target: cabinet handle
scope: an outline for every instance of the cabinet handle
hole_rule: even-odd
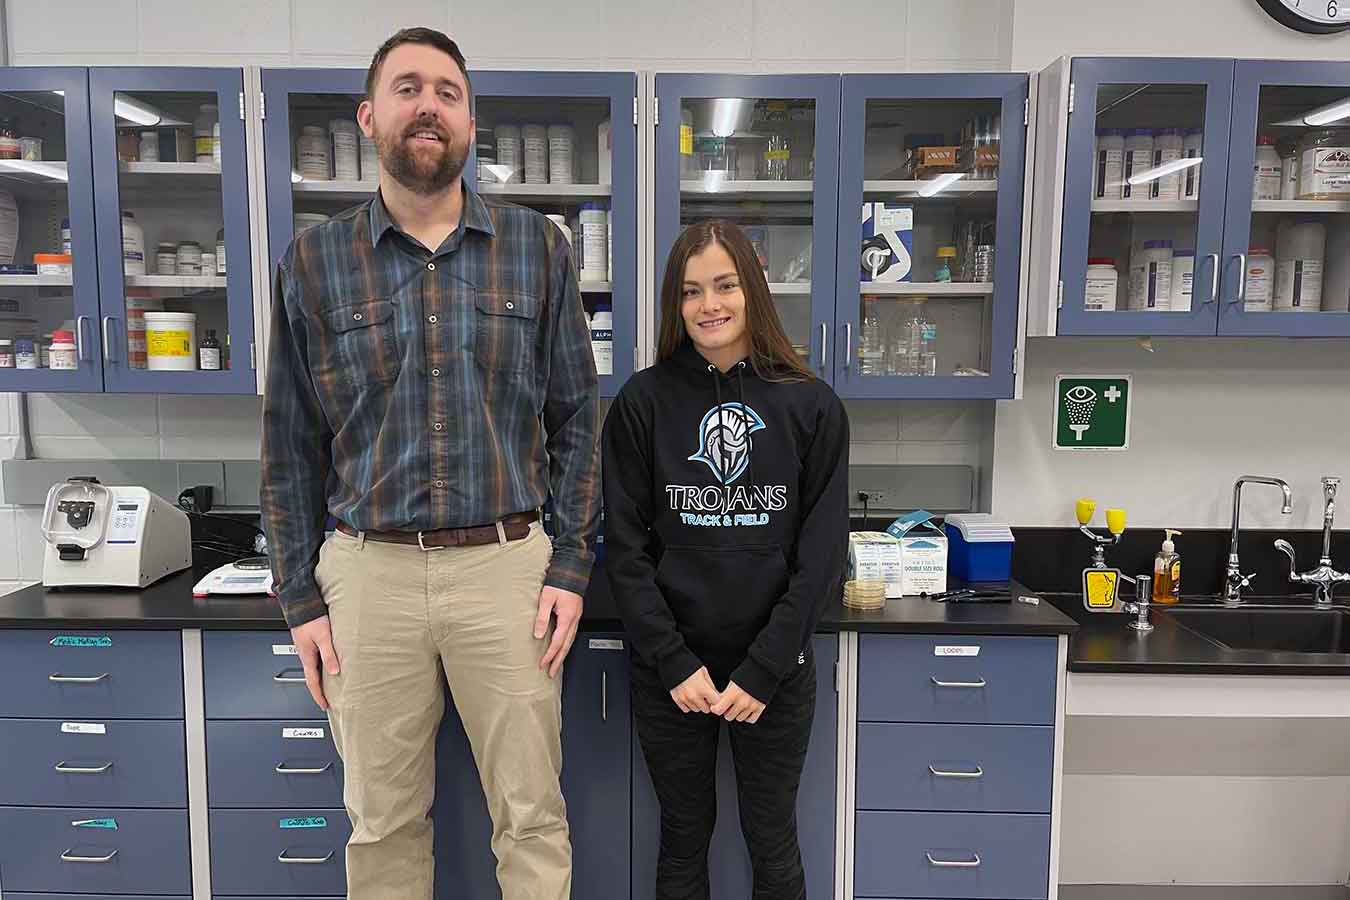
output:
[[[76,863],[107,863],[112,861],[119,851],[116,848],[105,856],[97,857],[72,855],[73,848],[68,848],[61,854],[60,859],[65,862]]]
[[[1218,300],[1219,271],[1220,265],[1220,257],[1218,253],[1206,254],[1206,258],[1212,260],[1213,270],[1211,289],[1209,298],[1205,304],[1214,303]]]
[[[1235,300],[1231,303],[1236,304],[1244,302],[1247,283],[1247,257],[1245,253],[1240,253],[1233,257],[1240,261],[1240,270],[1239,285]]]
[[[977,779],[982,778],[984,771],[981,766],[976,765],[973,771],[940,770],[930,764],[929,769],[931,774],[936,777],[963,779]]]
[[[109,362],[118,362],[112,353],[113,346],[108,324],[117,317],[112,316],[103,316],[102,321],[103,351],[105,360]]]
[[[65,761],[60,761],[54,765],[54,770],[59,773],[66,774],[102,774],[112,768],[113,763],[109,762],[97,767],[85,767],[71,766]]]
[[[83,362],[89,359],[85,351],[85,334],[86,324],[90,317],[86,315],[77,316],[76,342],[77,340],[77,357],[79,361]]]
[[[845,322],[845,359],[843,367],[846,372],[851,365],[851,322]]]
[[[53,673],[48,676],[50,682],[57,683],[80,684],[92,684],[97,683],[109,677],[109,673],[104,672],[96,676],[69,676],[58,673]]]
[[[273,676],[273,681],[277,683],[287,683],[302,684],[306,682],[303,674],[303,670],[298,670],[294,667],[290,667],[282,670]],[[302,673],[299,677],[286,675],[287,672],[293,672],[296,671],[301,671]]]
[[[929,676],[932,682],[936,687],[951,688],[960,688],[981,689],[987,686],[987,681],[982,677],[978,677],[977,681],[969,682],[952,682],[939,680],[936,676]]]
[[[944,860],[938,859],[933,856],[932,851],[926,851],[925,855],[930,866],[937,868],[962,868],[966,869],[977,868],[981,865],[982,861],[978,853],[971,852],[972,859],[966,860]]]
[[[602,670],[602,722],[607,722],[607,672]]]
[[[319,768],[299,768],[287,766],[285,762],[277,764],[274,769],[277,774],[286,775],[317,775],[322,774],[328,771],[332,768],[333,763],[331,761]]]
[[[826,370],[828,354],[828,327],[827,323],[822,321],[820,324],[821,336],[821,354],[820,371],[824,372]]]
[[[322,857],[293,857],[287,855],[288,850],[284,850],[277,857],[278,862],[284,864],[320,864],[325,863],[332,859],[334,852],[330,851]]]

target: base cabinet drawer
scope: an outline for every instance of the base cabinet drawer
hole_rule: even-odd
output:
[[[33,719],[0,719],[0,803],[18,806],[76,807],[96,805],[114,807],[162,807],[183,808],[187,807],[185,737],[183,722],[144,720],[69,721]]]
[[[935,636],[863,634],[859,643],[858,719],[863,722],[928,722],[932,723],[1054,725],[1058,655],[1056,637],[1001,637],[974,635]]]
[[[1047,813],[1051,811],[1053,764],[1054,728],[1046,726],[1003,726],[860,723],[858,727],[856,792],[858,808],[871,810]]]
[[[191,900],[190,895],[133,895],[102,893],[67,894],[4,892],[4,900],[150,900],[153,896],[153,900]]]
[[[203,670],[206,718],[211,719],[323,719],[326,715],[313,700],[304,681],[302,664],[293,651],[289,633],[284,631],[261,631],[241,632],[211,631],[203,634]]]
[[[261,810],[238,810],[216,809],[209,812],[210,830],[212,886],[222,896],[265,896],[310,897],[344,896],[346,892],[345,865],[345,845],[351,834],[350,820],[343,809],[290,808]]]
[[[958,813],[866,812],[857,813],[855,829],[855,898],[888,898],[919,897],[958,900],[1044,900],[1048,895],[1050,832],[1050,816]]]
[[[4,880],[6,899],[20,892],[104,894],[190,895],[191,889],[187,812],[182,810],[163,810],[104,808],[74,808],[56,809],[0,808],[0,875]]]
[[[208,772],[208,803],[211,808],[296,806],[341,808],[343,804],[343,770],[327,721],[208,721],[206,725]]]
[[[180,719],[184,716],[181,633],[177,631],[99,631],[68,629],[0,630],[0,716],[18,718],[103,718]]]

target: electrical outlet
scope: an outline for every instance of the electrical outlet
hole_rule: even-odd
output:
[[[874,505],[878,506],[882,505],[886,497],[885,492],[877,490],[861,490],[857,492],[857,498],[859,502],[864,502],[869,505]]]

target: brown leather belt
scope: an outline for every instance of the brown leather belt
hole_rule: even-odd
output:
[[[479,546],[499,543],[500,539],[497,524],[414,532],[410,531],[364,531],[364,538],[372,541],[415,545],[424,550],[442,549],[455,547]],[[502,530],[507,541],[518,541],[528,536],[530,525],[539,519],[537,510],[505,516],[501,521]],[[343,522],[337,522],[337,530],[350,536],[360,536],[360,532]]]

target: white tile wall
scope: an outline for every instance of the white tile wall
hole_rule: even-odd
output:
[[[334,14],[334,4],[328,0],[291,0],[290,12],[293,24],[291,34],[291,49],[300,52],[331,53],[343,51],[363,55],[368,63],[374,48],[371,43],[377,36],[391,34],[399,28],[417,25],[446,29],[450,27],[450,9],[446,0],[386,0],[365,4],[360,15]],[[461,17],[471,21],[476,15]],[[277,2],[278,7],[284,9],[286,4]]]
[[[40,3],[29,0],[9,0],[6,5],[9,46],[13,53],[39,53],[133,52],[137,50],[140,36],[139,7],[137,0],[44,0]]]

